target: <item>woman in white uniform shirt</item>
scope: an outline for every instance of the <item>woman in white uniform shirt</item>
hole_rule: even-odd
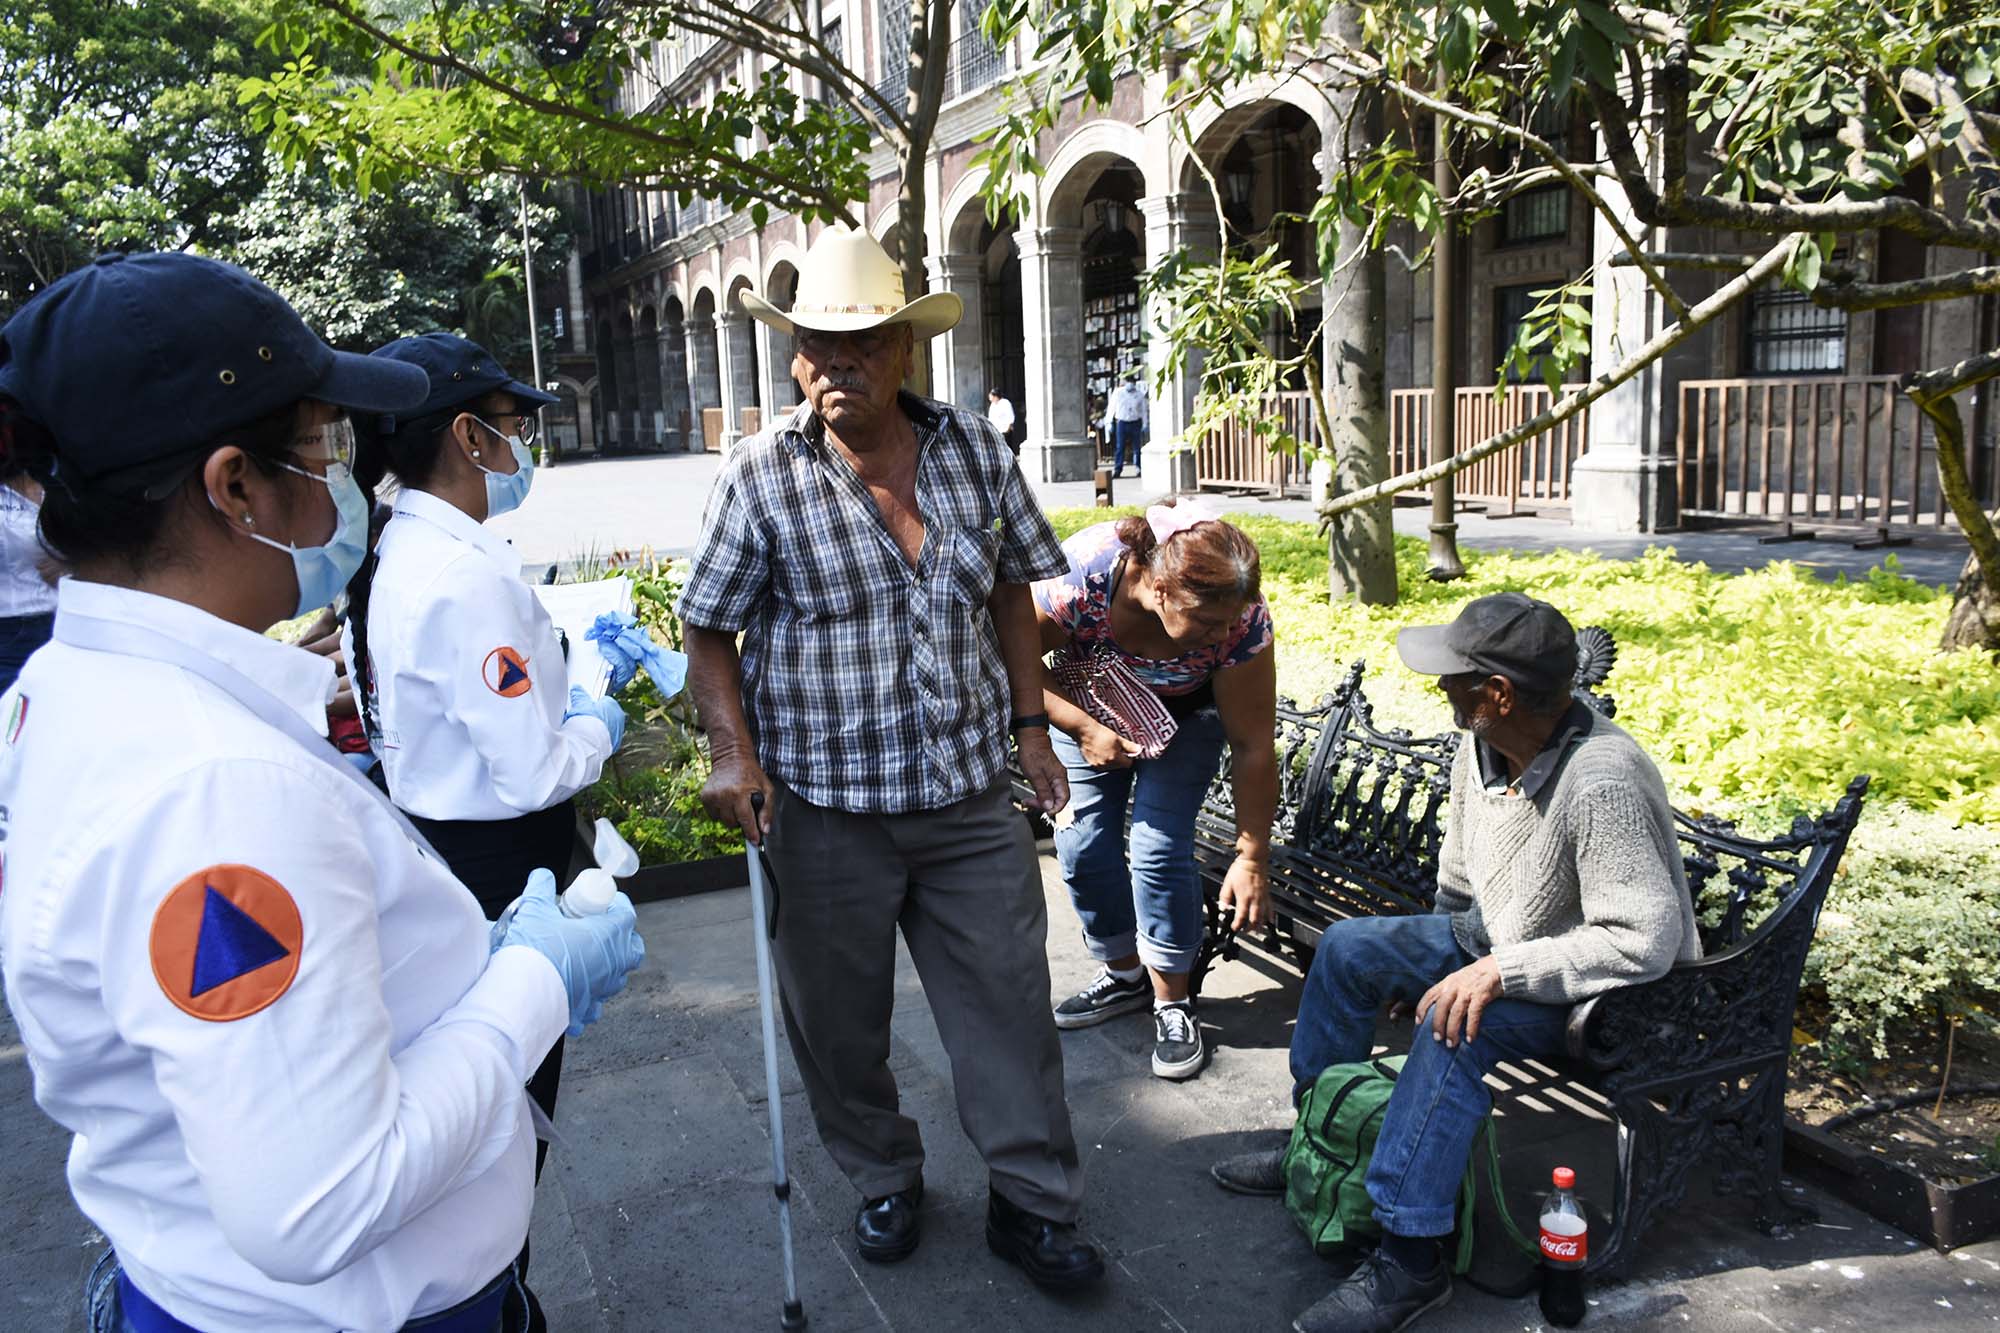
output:
[[[533,410],[556,399],[511,377],[483,347],[450,334],[433,333],[398,340],[376,350],[370,359],[422,368],[431,388],[424,402],[405,414],[357,415],[357,481],[371,492],[390,474],[401,487],[372,561],[350,585],[349,656],[364,725],[381,760],[388,793],[437,848],[489,918],[497,918],[535,868],[565,872],[575,836],[574,793],[596,780],[622,735],[624,716],[615,700],[572,696],[555,626],[519,573],[520,559],[483,521],[519,506],[533,477]],[[529,1093],[547,1114],[554,1114],[561,1055],[560,1042],[529,1083]]]
[[[348,473],[343,408],[373,413],[409,408],[426,390],[410,368],[332,352],[274,294],[240,270],[186,254],[108,256],[51,286],[0,329],[0,449],[45,485],[41,534],[65,566],[53,638],[1,699],[0,965],[42,1108],[77,1135],[68,1164],[74,1197],[116,1251],[90,1285],[93,1333],[345,1329],[482,1333],[523,1328],[527,1298],[510,1266],[525,1237],[532,1198],[533,1128],[522,1082],[559,1034],[590,1022],[643,954],[628,901],[600,917],[568,919],[555,906],[553,877],[539,875],[498,940],[469,897],[387,801],[323,742],[333,663],[262,635],[262,629],[328,602],[359,562],[366,508]]]
[[[57,598],[53,587],[42,571],[47,559],[38,539],[37,522],[41,492],[37,482],[17,470],[0,463],[0,692],[9,687],[28,656],[50,637]]]

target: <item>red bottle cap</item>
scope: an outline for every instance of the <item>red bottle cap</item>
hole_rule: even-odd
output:
[[[1575,1172],[1569,1167],[1555,1167],[1552,1174],[1553,1182],[1556,1188],[1566,1190],[1573,1189],[1575,1182]]]

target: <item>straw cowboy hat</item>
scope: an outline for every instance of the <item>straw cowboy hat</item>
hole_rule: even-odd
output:
[[[747,314],[783,332],[814,331],[837,333],[859,331],[908,322],[918,339],[932,338],[953,328],[963,315],[963,301],[954,293],[931,293],[906,303],[902,272],[872,235],[846,226],[823,230],[803,258],[793,306],[787,313],[745,289],[738,298]]]

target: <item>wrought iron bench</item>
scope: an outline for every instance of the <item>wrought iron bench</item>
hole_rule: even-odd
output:
[[[1802,1215],[1779,1191],[1783,1104],[1796,998],[1806,955],[1828,886],[1861,809],[1868,778],[1856,777],[1832,809],[1769,841],[1746,837],[1725,821],[1675,813],[1686,872],[1696,904],[1705,955],[1653,981],[1602,994],[1573,1007],[1560,1074],[1600,1093],[1617,1125],[1618,1171],[1610,1236],[1593,1240],[1590,1269],[1617,1272],[1627,1266],[1650,1219],[1683,1200],[1692,1168],[1711,1163],[1716,1194],[1756,1197],[1758,1226],[1768,1230]],[[1281,700],[1278,717],[1280,797],[1272,850],[1273,934],[1306,964],[1325,929],[1340,918],[1430,911],[1458,733],[1426,737],[1375,725],[1357,661],[1339,687],[1309,710]],[[1192,978],[1196,987],[1215,958],[1234,957],[1237,944],[1215,900],[1234,853],[1235,822],[1226,756],[1198,817],[1196,843],[1207,902],[1207,935]],[[1607,717],[1616,706],[1592,690],[1610,671],[1615,648],[1607,631],[1582,630],[1578,695]]]

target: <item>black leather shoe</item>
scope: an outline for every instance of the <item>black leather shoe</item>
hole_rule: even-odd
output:
[[[921,1179],[910,1189],[865,1202],[857,1213],[854,1228],[859,1253],[864,1260],[875,1263],[892,1263],[908,1258],[917,1248],[921,1233],[919,1209],[923,1194],[923,1184]]]
[[[1081,1288],[1101,1279],[1105,1270],[1102,1258],[1095,1246],[1077,1238],[1074,1225],[1058,1223],[1020,1209],[995,1192],[990,1192],[986,1232],[989,1248],[999,1256],[1020,1266],[1035,1283],[1048,1288],[1062,1290]]]

